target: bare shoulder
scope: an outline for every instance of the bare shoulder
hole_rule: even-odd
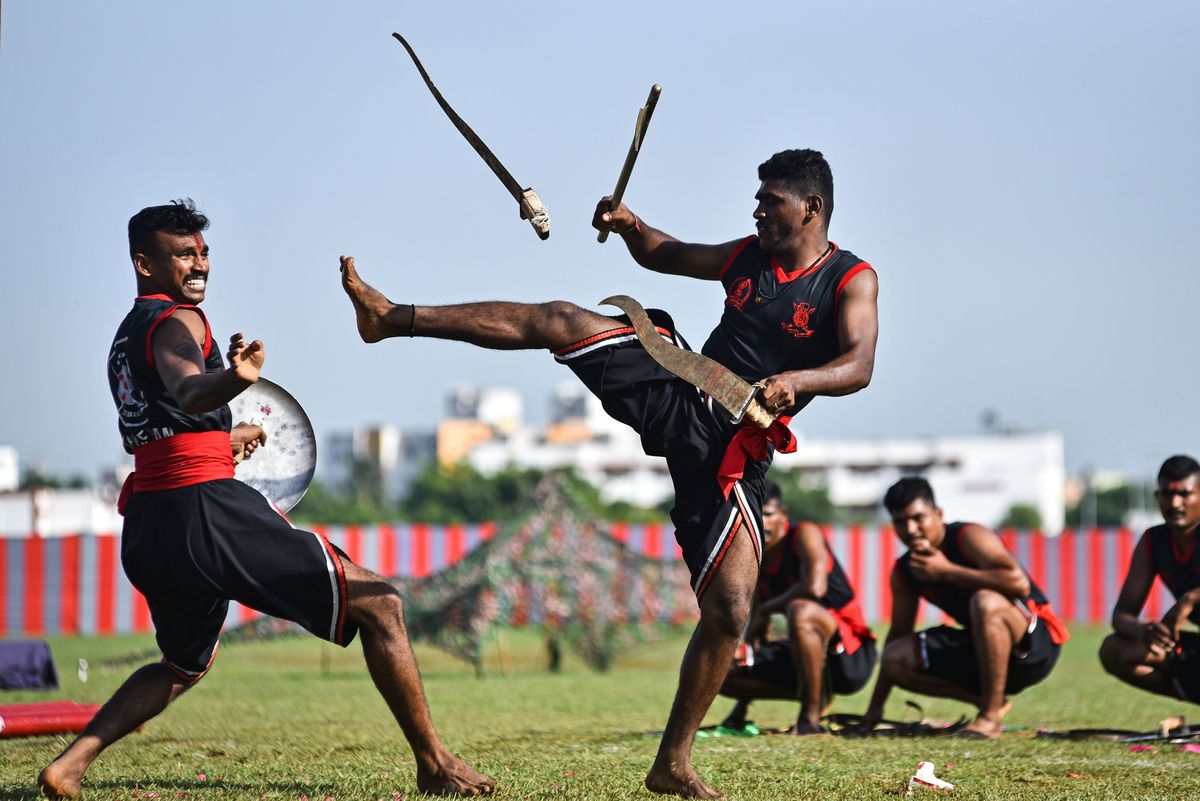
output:
[[[991,562],[999,558],[1012,558],[1000,537],[995,531],[982,525],[974,523],[966,523],[961,526],[958,534],[960,545],[966,555],[980,562]]]
[[[864,262],[861,269],[857,269],[845,284],[841,293],[843,298],[869,300],[877,298],[879,286],[878,278],[874,268]]]
[[[197,309],[179,308],[165,318],[155,331],[155,339],[161,333],[170,338],[176,338],[187,335],[199,342],[204,340],[206,332],[206,324],[204,316]]]
[[[817,546],[824,549],[825,543],[825,539],[824,532],[818,524],[810,521],[803,521],[796,525],[797,537],[797,548]]]
[[[183,308],[175,310],[156,325],[151,338],[151,344],[156,360],[169,359],[174,355],[189,361],[195,361],[200,358],[201,350],[206,340],[206,324],[203,315],[196,310]]]

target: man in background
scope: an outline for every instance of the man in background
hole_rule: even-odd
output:
[[[1200,622],[1197,605],[1200,600],[1200,552],[1197,548],[1197,529],[1200,525],[1200,463],[1191,457],[1177,454],[1164,461],[1158,474],[1156,496],[1165,523],[1146,530],[1135,549],[1112,616],[1113,633],[1103,641],[1099,654],[1106,671],[1123,681],[1153,693],[1200,704],[1200,632],[1183,630],[1184,624]],[[1161,620],[1143,621],[1139,617],[1157,576],[1177,599]]]
[[[790,732],[798,736],[826,732],[819,720],[834,695],[855,693],[867,683],[878,659],[874,635],[866,624],[852,586],[818,525],[810,522],[790,523],[779,485],[768,479],[762,514],[765,547],[746,644],[748,648],[746,663],[732,667],[720,692],[739,701],[721,726],[736,732],[747,727],[746,715],[751,699],[801,700],[798,717]],[[787,639],[769,640],[771,618],[778,613],[787,621]]]
[[[884,501],[897,535],[909,550],[894,563],[890,578],[893,603],[891,624],[885,643],[880,673],[861,727],[870,730],[882,719],[884,705],[892,687],[897,685],[917,693],[960,700],[978,707],[976,719],[958,734],[966,738],[994,739],[1000,736],[1001,724],[1010,707],[1009,696],[1043,680],[1052,670],[1069,635],[1042,592],[991,529],[972,523],[946,523],[927,480],[908,476],[888,489]],[[959,626],[941,625],[914,632],[921,597],[944,610]]]

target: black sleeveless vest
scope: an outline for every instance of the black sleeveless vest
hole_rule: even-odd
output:
[[[758,249],[756,235],[743,240],[720,277],[727,294],[722,318],[701,351],[750,382],[783,372],[822,366],[840,355],[837,326],[837,303],[845,284],[862,269],[872,269],[870,265],[831,243],[829,252],[815,265],[788,275],[774,258]]]
[[[218,431],[231,431],[231,412],[227,406],[198,415],[188,414],[181,410],[167,391],[154,365],[151,338],[156,327],[177,309],[184,308],[196,311],[204,321],[206,334],[203,349],[206,373],[220,372],[224,367],[220,351],[214,347],[207,320],[197,307],[174,302],[164,295],[137,296],[133,307],[119,327],[111,347],[108,359],[108,376],[110,388],[118,414],[118,424],[125,451],[132,453],[139,445],[183,433]]]
[[[917,594],[939,607],[963,627],[970,627],[970,601],[973,591],[942,582],[931,582],[920,580],[913,574],[911,566],[911,552],[907,552],[898,559],[897,564],[904,580]],[[966,524],[961,522],[947,524],[945,536],[940,549],[951,563],[971,568],[979,567],[966,557],[961,548],[960,535]],[[1049,599],[1021,566],[1031,588],[1030,594],[1018,600],[1026,607],[1031,600],[1037,607],[1049,606]]]

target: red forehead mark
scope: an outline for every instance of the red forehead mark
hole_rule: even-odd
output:
[[[198,232],[193,235],[193,239],[198,251],[203,253],[204,245],[204,241],[202,235]]]

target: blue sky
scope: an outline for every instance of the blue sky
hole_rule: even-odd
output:
[[[256,2],[63,4],[8,0],[0,10],[0,328],[3,336],[0,443],[18,446],[25,463],[87,474],[122,457],[104,373],[108,344],[135,291],[124,234],[128,216],[145,206],[188,195],[211,217],[212,277],[205,307],[219,337],[240,330],[267,343],[266,375],[288,387],[307,408],[320,435],[372,421],[429,427],[441,416],[445,391],[461,384],[516,386],[536,419],[554,386],[572,377],[544,353],[490,353],[428,339],[362,346],[337,283],[337,255],[354,254],[364,275],[396,300],[437,303],[484,299],[595,301],[618,292],[670,310],[690,340],[702,343],[722,308],[719,285],[651,274],[635,266],[616,238],[600,246],[588,224],[597,198],[611,190],[630,139],[634,115],[653,82],[665,87],[626,199],[645,220],[687,241],[720,242],[751,233],[756,165],[778,149],[809,146],[824,151],[834,168],[837,204],[830,237],[878,267],[881,333],[875,382],[858,396],[815,401],[792,425],[808,438],[974,433],[985,408],[1013,426],[1064,431],[1068,463],[1149,473],[1170,452],[1200,450],[1192,408],[1200,383],[1195,364],[1198,150],[1199,5],[1191,3],[773,3],[537,4]],[[449,125],[390,32],[406,35],[447,97],[523,184],[537,189],[553,216],[552,238],[540,242],[494,177]]]

